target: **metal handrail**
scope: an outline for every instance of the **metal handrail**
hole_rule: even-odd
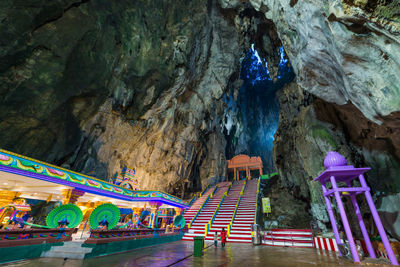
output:
[[[228,190],[225,192],[228,194],[232,187],[233,183],[231,181],[228,187]]]
[[[220,201],[210,220],[205,226],[204,238],[205,237],[206,237],[210,229],[215,218],[217,213],[218,213],[220,207],[224,200],[227,195],[227,194],[228,193],[224,192],[223,196]]]
[[[213,195],[218,188],[218,185],[216,185],[214,190],[208,195],[206,199],[197,212],[190,222],[188,226],[188,228],[190,228],[193,222],[197,217],[202,210],[204,206],[205,206],[208,201]]]
[[[260,180],[262,179],[258,179],[257,190],[256,194],[256,198],[255,211],[254,224],[256,224],[257,218],[257,214],[258,200],[258,196],[259,192]]]
[[[231,220],[227,227],[227,236],[229,237],[233,222],[237,212],[238,207],[240,204],[241,199],[243,194],[246,187],[246,181],[245,179],[243,187],[241,191],[237,202],[235,207],[234,212],[232,216]]]
[[[205,226],[205,232],[204,236],[206,237],[218,212],[221,205],[227,196],[227,195],[230,190],[232,186],[232,182],[231,182],[228,187],[227,191],[225,192],[224,192],[223,196],[220,201],[210,220]]]
[[[200,197],[209,189],[210,185],[207,185],[205,189],[200,193],[199,197]]]
[[[188,204],[190,207],[193,203],[197,198],[197,194],[195,194],[192,198]]]
[[[260,180],[261,180],[259,177],[257,187],[256,197],[255,212],[254,220],[254,224],[256,224],[257,220],[257,214],[258,200],[258,196],[259,192]],[[251,231],[251,237],[255,236],[254,235],[254,231]]]

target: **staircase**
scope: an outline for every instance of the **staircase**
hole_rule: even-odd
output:
[[[247,181],[246,189],[244,191],[237,210],[236,215],[233,221],[232,228],[228,237],[227,242],[234,243],[251,243],[251,225],[254,224],[255,212],[256,212],[255,208],[257,200],[257,192],[258,180],[254,179]]]
[[[263,245],[276,246],[304,247],[313,247],[313,237],[311,229],[273,229],[269,231],[266,231],[264,236]]]
[[[242,181],[234,182],[230,190],[228,195],[222,203],[218,212],[205,239],[206,240],[213,240],[214,232],[221,232],[222,228],[226,228],[224,229],[227,230],[227,226],[230,222],[232,218],[234,211],[242,189],[244,184],[244,180],[240,180]]]
[[[64,242],[62,246],[52,246],[50,250],[48,251],[44,251],[41,255],[41,257],[52,258],[58,258],[79,259],[84,259],[84,258],[86,254],[91,252],[93,248],[83,247],[82,248],[83,241],[71,241],[67,242]]]
[[[197,213],[199,209],[207,198],[210,192],[211,193],[215,189],[215,185],[204,192],[201,197],[196,200],[195,201],[189,209],[185,211],[185,212],[183,215],[185,219],[186,224],[189,224],[190,222]]]
[[[213,197],[208,200],[203,209],[195,219],[192,224],[187,233],[183,236],[182,240],[192,240],[196,236],[204,236],[205,230],[205,225],[209,222],[213,215],[218,205],[222,198],[224,193],[228,190],[229,186],[229,182],[223,182],[218,184],[218,188]],[[212,191],[216,187],[212,187],[207,193]],[[199,210],[200,205],[196,210]],[[193,214],[192,219],[193,217],[196,213]],[[207,195],[209,194],[204,194]]]

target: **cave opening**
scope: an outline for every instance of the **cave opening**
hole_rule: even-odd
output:
[[[225,152],[227,160],[239,154],[246,154],[250,156],[260,156],[263,162],[265,173],[273,172],[275,169],[272,155],[274,136],[279,124],[279,104],[276,96],[276,92],[292,81],[295,76],[294,72],[283,46],[279,46],[279,63],[277,67],[277,71],[273,74],[270,73],[268,61],[260,55],[253,42],[241,60],[240,79],[242,80],[242,84],[237,92],[233,91],[223,99],[227,105],[224,121],[225,124],[224,133],[227,143]],[[229,174],[228,179],[232,179],[233,174]]]

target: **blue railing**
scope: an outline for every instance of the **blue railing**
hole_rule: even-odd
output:
[[[210,187],[210,185],[207,185],[205,189],[200,193],[199,197],[201,197]]]
[[[227,227],[227,234],[229,238],[231,227],[232,229],[233,222],[235,218],[237,211],[238,208],[240,204],[242,196],[245,190],[246,186],[246,181],[244,181],[244,184],[242,189],[240,193],[240,195],[235,207],[234,212],[232,216],[231,220]]]
[[[205,206],[208,201],[213,195],[218,188],[218,185],[216,185],[214,191],[209,194],[204,202],[199,209],[194,217],[193,217],[188,226],[188,228],[190,228],[192,224],[202,210],[204,206]]]

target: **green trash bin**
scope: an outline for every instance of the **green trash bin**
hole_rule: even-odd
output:
[[[201,257],[203,254],[202,250],[204,246],[204,237],[200,236],[196,236],[195,238],[194,236],[194,256],[197,257]]]

